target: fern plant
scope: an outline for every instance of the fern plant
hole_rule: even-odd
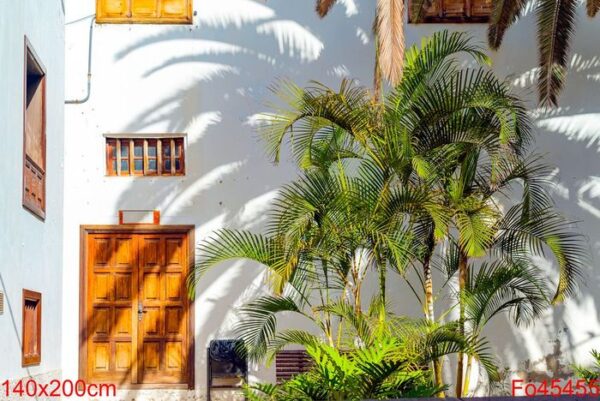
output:
[[[307,373],[298,375],[280,385],[267,385],[261,384],[249,387],[246,391],[247,398],[254,401],[330,400],[335,401],[374,399],[379,400],[401,398],[432,397],[441,390],[432,384],[430,375],[422,369],[413,365],[410,358],[405,357],[403,344],[396,338],[383,337],[369,347],[345,352],[323,343],[316,343],[305,348],[313,363],[313,368]]]

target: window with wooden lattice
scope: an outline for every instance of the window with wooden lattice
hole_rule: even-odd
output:
[[[492,11],[493,4],[493,0],[433,0],[430,5],[425,11],[420,22],[427,23],[481,23],[488,22]],[[414,23],[413,18],[415,14],[413,1],[409,0],[409,22]]]
[[[106,142],[106,149],[107,175],[112,176],[178,176],[185,175],[184,137],[174,137],[162,138],[158,137],[114,138],[107,137]]]
[[[23,206],[41,219],[45,219],[46,211],[46,75],[45,70],[27,38],[25,37],[24,81],[23,134],[24,138],[23,165],[23,191],[22,202]]]

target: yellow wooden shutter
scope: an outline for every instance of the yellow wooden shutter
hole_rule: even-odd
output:
[[[161,0],[161,18],[174,19],[189,20],[191,23],[191,0]]]
[[[127,18],[129,13],[128,4],[128,0],[97,0],[97,20],[100,22],[105,19]]]
[[[131,16],[135,19],[154,18],[158,17],[158,4],[159,0],[131,0],[131,5],[132,9]]]

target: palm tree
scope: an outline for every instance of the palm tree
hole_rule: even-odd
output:
[[[574,292],[576,279],[585,259],[580,237],[571,233],[568,223],[557,215],[543,189],[543,167],[537,166],[535,156],[527,156],[527,146],[531,140],[529,119],[522,103],[510,93],[509,88],[485,69],[461,70],[456,67],[455,54],[465,52],[481,63],[488,62],[487,56],[462,33],[438,32],[424,42],[421,49],[411,48],[407,53],[403,78],[385,99],[383,112],[374,110],[365,90],[345,80],[337,92],[318,84],[304,89],[287,82],[278,93],[285,104],[265,116],[263,131],[273,161],[278,161],[283,142],[288,138],[299,166],[306,170],[325,169],[341,160],[367,160],[379,170],[388,188],[426,188],[436,206],[410,210],[420,251],[414,252],[423,268],[426,314],[433,322],[432,306],[433,302],[430,261],[437,244],[448,237],[451,225],[457,233],[459,294],[465,292],[472,258],[479,259],[494,252],[513,258],[541,255],[549,249],[559,263],[560,277],[554,299],[555,303]],[[522,200],[506,213],[495,198],[518,184],[523,186]],[[464,359],[460,357],[457,369],[457,395],[462,395]],[[460,330],[466,336],[466,307],[459,296]]]
[[[405,45],[404,32],[404,0],[377,0],[376,5],[376,13],[375,20],[373,24],[373,30],[375,38],[375,52],[374,85],[375,98],[380,99],[382,90],[382,77],[387,80],[393,85],[397,84],[400,80],[402,76]],[[316,12],[322,19],[326,16],[335,4],[337,0],[317,0],[316,5]]]
[[[540,105],[558,106],[558,97],[564,85],[566,74],[571,41],[575,31],[576,11],[579,4],[579,0],[540,0],[535,2],[535,11],[537,18],[539,53],[538,92]],[[527,0],[502,0],[494,2],[488,33],[488,44],[494,51],[500,48],[506,32],[520,17],[529,3]],[[413,0],[413,21],[421,21],[424,15],[421,11],[427,8],[433,0]],[[595,17],[600,9],[600,0],[586,0],[587,13],[590,18]]]

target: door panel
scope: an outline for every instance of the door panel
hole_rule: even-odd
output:
[[[185,289],[185,276],[188,270],[188,234],[171,233],[167,234],[87,234],[87,278],[86,313],[87,379],[91,381],[110,382],[121,384],[186,384],[188,380],[188,355],[192,339],[188,335],[189,303]]]
[[[141,285],[140,300],[143,306],[142,329],[139,335],[139,342],[143,343],[144,351],[143,358],[140,362],[140,380],[144,383],[178,383],[183,381],[187,375],[187,358],[183,351],[188,343],[186,326],[180,323],[187,321],[186,306],[187,300],[180,295],[184,293],[184,282],[183,277],[186,272],[186,239],[184,235],[169,235],[165,236],[145,235],[140,238],[140,279]]]
[[[135,256],[136,238],[132,235],[93,235],[88,238],[88,293],[87,302],[88,308],[87,319],[91,324],[88,329],[88,369],[88,377],[93,380],[106,381],[130,381],[132,370],[132,345],[135,335],[132,319],[135,308],[135,295],[137,291]]]

